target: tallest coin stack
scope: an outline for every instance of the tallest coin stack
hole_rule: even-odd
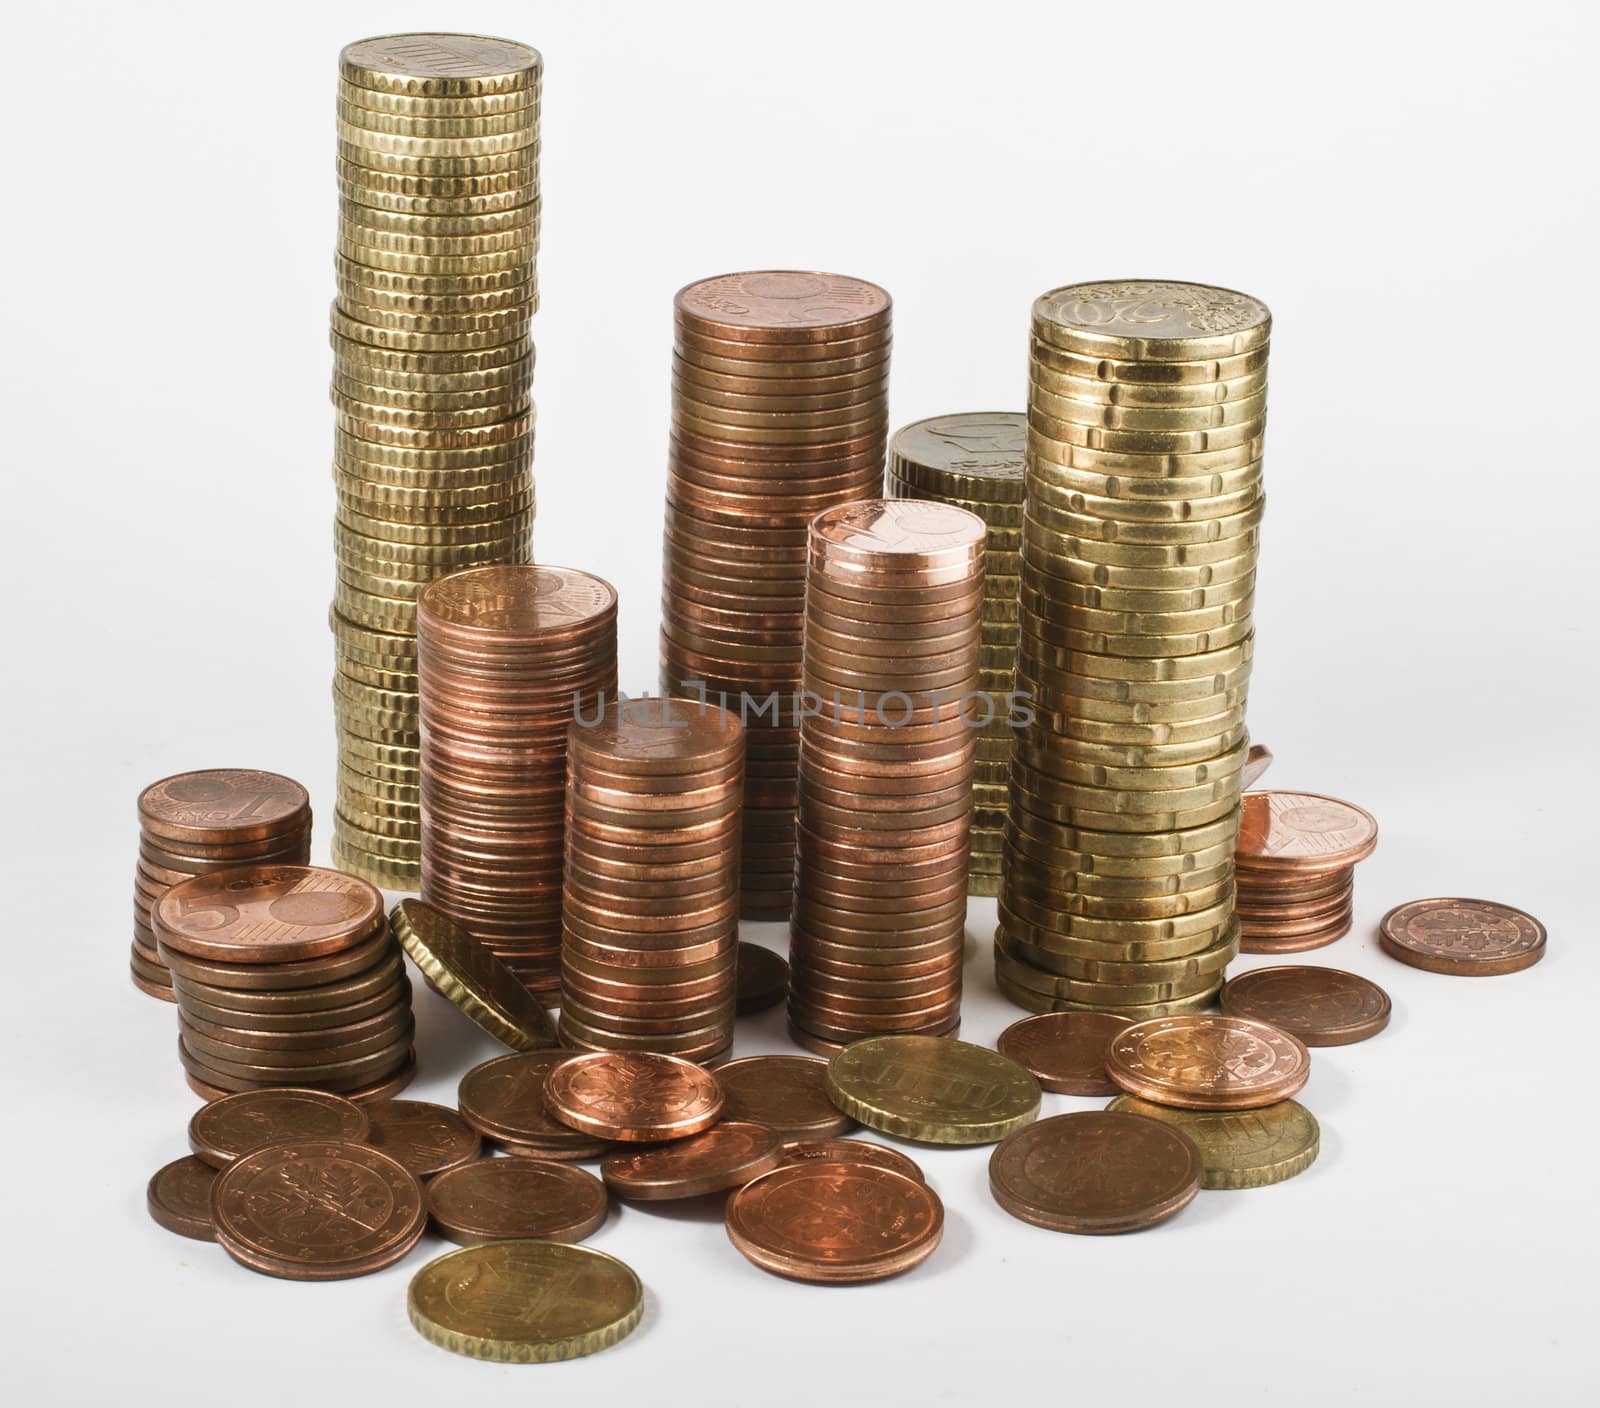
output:
[[[1240,940],[1234,908],[1233,855],[1238,826],[1258,528],[1263,508],[1261,461],[1270,314],[1260,302],[1233,291],[1183,283],[1132,281],[1067,287],[1042,296],[1033,307],[1017,687],[1031,696],[1035,718],[1015,738],[996,948],[997,983],[1016,1003],[1035,1010],[1090,1008],[1142,1019],[1208,1005]]]
[[[340,216],[332,329],[334,368],[337,585],[331,617],[337,656],[334,696],[339,742],[335,861],[343,869],[390,888],[417,888],[420,854],[416,601],[430,579],[464,567],[529,561],[533,509],[530,321],[537,301],[539,54],[512,41],[464,35],[410,34],[363,40],[342,52],[338,108]]]

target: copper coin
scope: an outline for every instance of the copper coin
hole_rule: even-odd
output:
[[[1348,867],[1370,855],[1377,843],[1377,824],[1370,814],[1352,804],[1315,794],[1293,792],[1259,791],[1244,794],[1237,850],[1241,865],[1256,861],[1271,868],[1293,871],[1316,871]]]
[[[856,1125],[833,1104],[826,1091],[827,1063],[806,1057],[779,1055],[763,1055],[740,1059],[717,1068],[717,1078],[724,1092],[723,1118],[768,1126],[787,1138],[820,1138],[843,1134]]]
[[[368,1274],[400,1259],[417,1243],[427,1222],[422,1183],[393,1158],[364,1145],[345,1141],[304,1139],[274,1144],[239,1157],[217,1178],[212,1190],[212,1211],[218,1243],[241,1264],[262,1273],[298,1280],[328,1280]]]
[[[459,641],[468,651],[520,646],[535,637],[552,646],[590,628],[616,611],[616,591],[604,580],[574,569],[527,565],[512,565],[467,569],[435,580],[418,600],[419,634],[424,624],[443,641]]]
[[[763,946],[741,941],[738,948],[737,983],[737,1011],[739,1015],[748,1015],[777,1005],[785,999],[789,980],[789,966],[782,956]]]
[[[868,1141],[846,1138],[794,1139],[782,1145],[779,1152],[781,1165],[824,1163],[863,1163],[890,1170],[921,1182],[926,1182],[923,1171],[915,1161],[896,1150]]]
[[[996,1041],[996,1049],[1031,1072],[1045,1091],[1078,1095],[1117,1094],[1119,1089],[1106,1075],[1106,1056],[1112,1036],[1130,1024],[1129,1019],[1102,1012],[1076,1011],[1040,1014],[1020,1020],[1006,1029]]]
[[[313,1022],[303,1026],[261,1025],[257,1016],[194,1004],[188,988],[180,983],[178,990],[181,1023],[200,1035],[235,1046],[262,1051],[284,1052],[341,1049],[380,1039],[379,1044],[412,1027],[408,981],[404,990],[397,987],[373,1001],[384,1003],[368,1016],[346,1022],[329,1022],[350,1009],[337,1009],[309,1014]]]
[[[607,1187],[619,1196],[637,1201],[691,1198],[739,1187],[779,1165],[779,1135],[768,1126],[725,1119],[701,1133],[656,1148],[612,1153],[602,1162],[601,1175]]]
[[[272,838],[265,842],[255,842],[232,849],[232,853],[223,853],[219,849],[208,855],[193,855],[163,848],[148,838],[141,837],[138,852],[140,873],[169,884],[193,874],[201,874],[242,865],[275,862],[303,864],[309,861],[310,834],[307,828],[283,838]]]
[[[237,993],[274,993],[315,987],[354,979],[359,975],[367,974],[396,955],[395,943],[385,924],[367,939],[344,951],[318,959],[258,964],[215,964],[170,950],[160,956],[178,978],[211,988]]]
[[[681,328],[693,328],[707,335],[747,342],[794,344],[825,344],[888,324],[890,296],[876,285],[841,275],[794,271],[759,271],[716,276],[686,286],[675,295],[674,309]]]
[[[497,1139],[491,1142],[496,1149],[507,1156],[562,1162],[571,1162],[601,1157],[615,1147],[613,1141],[599,1140],[585,1140],[582,1144],[566,1145],[544,1145]]]
[[[544,1082],[551,1069],[570,1058],[570,1052],[550,1050],[503,1056],[477,1066],[463,1076],[457,1093],[462,1116],[478,1130],[504,1145],[530,1146],[543,1150],[542,1157],[556,1157],[586,1157],[604,1147],[592,1136],[580,1134],[554,1118],[545,1107]]]
[[[423,1180],[477,1159],[481,1153],[481,1135],[456,1110],[429,1102],[402,1100],[375,1102],[366,1108],[370,1128],[365,1142],[389,1155]]]
[[[1376,1034],[1390,1023],[1391,1000],[1380,987],[1366,979],[1341,970],[1311,966],[1285,966],[1258,968],[1227,981],[1218,999],[1224,1013],[1267,1023],[1295,1036],[1308,1046],[1331,1046],[1355,1043]]]
[[[217,1169],[197,1157],[185,1156],[165,1165],[152,1176],[147,1187],[147,1206],[151,1216],[159,1225],[179,1235],[202,1241],[216,1241],[210,1208],[211,1187],[217,1176]]]
[[[153,910],[153,925],[162,944],[183,954],[209,960],[236,963],[272,963],[310,959],[354,948],[384,924],[382,895],[369,883],[339,872],[308,866],[269,865],[239,868],[192,878],[168,890]]]
[[[1310,1069],[1309,1053],[1300,1039],[1264,1023],[1235,1017],[1198,1013],[1154,1018],[1126,1027],[1113,1038],[1107,1057],[1107,1071],[1114,1083],[1126,1091],[1159,1104],[1198,1109],[1243,1109],[1260,1107],[1293,1096],[1306,1082]]]
[[[604,1223],[609,1205],[605,1186],[594,1175],[565,1163],[525,1158],[481,1159],[438,1175],[427,1186],[428,1213],[437,1229],[453,1241],[466,1245],[495,1240],[534,1238],[572,1243],[584,1240]]]
[[[203,1066],[209,1073],[263,1087],[315,1087],[339,1093],[392,1071],[411,1049],[412,1032],[404,1029],[388,1044],[372,1053],[347,1057],[331,1052],[311,1053],[313,1064],[298,1064],[266,1059],[279,1057],[285,1053],[265,1052],[259,1057],[248,1049],[235,1050],[215,1041],[200,1042],[180,1023],[179,1055],[187,1070]]]
[[[140,794],[138,805],[141,826],[145,832],[177,842],[219,844],[267,838],[309,823],[309,796],[299,784],[277,774],[245,769],[214,769],[174,775],[152,784]]]
[[[860,1160],[840,1163],[807,1162],[785,1165],[742,1187],[729,1200],[725,1217],[729,1238],[740,1252],[761,1268],[800,1281],[841,1284],[876,1280],[906,1271],[932,1255],[943,1233],[944,1212],[941,1200],[923,1181]]]
[[[393,1098],[406,1088],[415,1078],[417,1068],[414,1049],[405,1061],[393,1071],[338,1093],[357,1104]],[[247,1090],[282,1090],[281,1085],[253,1086],[247,1082],[231,1082],[220,1076],[205,1080],[195,1073],[197,1068],[186,1066],[185,1081],[192,1091],[209,1104]]]
[[[310,1018],[338,1026],[358,1019],[366,1010],[376,1013],[410,988],[403,964],[397,951],[370,970],[346,980],[308,987],[259,991],[227,988],[198,982],[179,976],[177,982],[194,1002],[251,1019],[242,1025],[272,1025],[281,1018],[290,1029]]]
[[[1205,1168],[1199,1150],[1189,1138],[1172,1127],[1138,1115],[1101,1111],[1064,1114],[1041,1120],[1007,1137],[993,1152],[989,1165],[990,1188],[1000,1206],[1021,1220],[1056,1231],[1105,1235],[1139,1230],[1168,1219],[1194,1199]]]
[[[370,1128],[366,1112],[346,1098],[317,1090],[285,1088],[228,1095],[203,1107],[190,1119],[188,1139],[195,1154],[218,1169],[261,1147],[282,1141],[331,1139],[358,1142],[365,1139]]]
[[[1379,924],[1379,942],[1386,952],[1403,963],[1432,972],[1462,976],[1485,976],[1506,974],[1530,967],[1545,955],[1547,935],[1544,925],[1525,912],[1497,902],[1462,898],[1433,898],[1408,902],[1388,911]]]
[[[566,1124],[588,1135],[633,1142],[684,1138],[711,1126],[720,1115],[724,1097],[715,1076],[691,1062],[660,1053],[640,1051],[597,1051],[574,1057],[553,1068],[546,1080],[545,1097],[549,1111]]]

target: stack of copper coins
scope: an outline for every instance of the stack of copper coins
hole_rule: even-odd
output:
[[[363,1099],[392,1095],[410,1081],[415,1067],[409,982],[376,888],[354,876],[304,865],[259,865],[193,877],[169,890],[151,912],[160,953],[170,967],[180,1020],[179,1054],[192,1089],[208,1098],[244,1090],[283,1086],[315,1088]]]
[[[974,809],[968,877],[969,893],[997,896],[1012,744],[1012,699],[1019,634],[1018,599],[1023,517],[1026,417],[1020,412],[950,414],[912,423],[896,433],[889,446],[889,491],[897,497],[932,500],[952,504],[977,514],[987,525],[984,602],[980,654],[980,692],[983,696],[973,772]]]
[[[152,784],[139,795],[140,842],[135,884],[131,978],[142,991],[168,1001],[174,1000],[171,974],[158,952],[150,913],[169,888],[192,877],[239,866],[277,862],[302,864],[309,860],[312,815],[308,793],[300,784],[278,774],[244,769],[211,769],[174,775]]]
[[[1198,1010],[1211,1002],[1239,945],[1232,863],[1246,742],[1245,706],[1253,641],[1251,609],[1262,498],[1261,462],[1270,314],[1257,300],[1227,290],[1182,283],[1133,281],[1066,287],[1041,297],[1033,307],[1018,679],[1034,717],[1016,737],[995,954],[1001,991],[1030,1010],[1097,1008],[1137,1019]]]
[[[542,566],[505,566],[466,570],[434,581],[421,595],[418,614],[421,712],[422,896],[456,921],[543,998],[559,989],[565,780],[568,731],[575,718],[594,720],[617,691],[617,596],[610,584],[577,570]]]
[[[677,294],[671,451],[665,530],[661,685],[664,695],[714,697],[736,712],[748,728],[741,903],[744,917],[782,919],[790,912],[799,736],[794,701],[801,674],[807,525],[818,512],[845,501],[876,497],[881,491],[887,419],[890,301],[883,289],[860,280],[828,274],[775,271],[720,276],[688,286]]]
[[[724,1056],[731,1047],[735,1009],[744,730],[733,714],[713,704],[653,698],[613,702],[597,725],[574,722],[569,738],[560,1028],[564,1044],[580,1048],[651,1050],[704,1062]]]
[[[1354,866],[1375,851],[1378,833],[1377,821],[1362,808],[1335,798],[1300,792],[1262,790],[1245,793],[1235,854],[1236,907],[1242,929],[1242,950],[1255,953],[1299,952],[1332,943],[1350,930],[1353,917]]]
[[[971,795],[986,529],[982,519],[957,507],[909,500],[878,500],[829,509],[813,522],[808,580],[798,838],[791,948],[790,1026],[796,1041],[820,1053],[861,1037],[887,1033],[949,1034],[959,1026]]]
[[[340,748],[333,857],[342,868],[383,885],[414,890],[420,871],[416,631],[416,598],[430,579],[465,566],[529,561],[533,509],[530,321],[537,302],[539,54],[521,44],[476,36],[411,34],[363,40],[342,51],[338,103],[340,219],[333,314],[337,584],[331,622],[336,641],[335,712]]]

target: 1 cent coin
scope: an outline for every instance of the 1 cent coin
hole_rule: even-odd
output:
[[[1200,1150],[1204,1166],[1201,1186],[1207,1189],[1243,1189],[1265,1186],[1288,1180],[1309,1167],[1318,1155],[1321,1131],[1313,1115],[1296,1101],[1288,1100],[1256,1109],[1237,1111],[1207,1111],[1174,1109],[1124,1095],[1113,1100],[1106,1109],[1160,1121],[1188,1136]]]
[[[789,979],[789,965],[783,957],[764,946],[748,942],[740,942],[738,946],[737,973],[737,1014],[746,1015],[761,1011],[781,1003],[787,994]]]
[[[405,1100],[385,1100],[366,1106],[369,1128],[366,1142],[393,1157],[420,1178],[425,1179],[478,1159],[482,1142],[480,1133],[455,1110],[429,1102]]]
[[[1029,1071],[1046,1091],[1079,1095],[1115,1094],[1117,1088],[1106,1074],[1106,1055],[1112,1036],[1130,1024],[1130,1019],[1107,1013],[1087,1011],[1049,1012],[1019,1020],[1002,1032],[996,1043],[997,1050]]]
[[[151,1216],[159,1225],[179,1235],[202,1241],[216,1241],[210,1208],[211,1187],[217,1176],[216,1168],[192,1155],[175,1160],[161,1168],[152,1176],[147,1187],[147,1206]]]
[[[242,1092],[217,1099],[199,1109],[190,1120],[188,1135],[192,1150],[205,1162],[219,1169],[263,1146],[289,1140],[340,1140],[359,1143],[367,1138],[370,1125],[366,1113],[352,1101],[338,1095],[310,1089],[284,1088]]]
[[[868,1141],[844,1138],[796,1140],[783,1144],[780,1151],[780,1165],[818,1163],[859,1162],[890,1170],[920,1181],[926,1181],[923,1171],[915,1161],[896,1150]]]
[[[630,1142],[660,1141],[687,1137],[710,1127],[719,1118],[724,1101],[721,1088],[715,1075],[692,1062],[668,1055],[641,1051],[595,1051],[568,1058],[552,1069],[544,1082],[547,1109],[566,1125],[592,1136]]]
[[[565,1163],[522,1158],[491,1158],[477,1161],[438,1175],[427,1187],[428,1211],[436,1227],[448,1238],[464,1244],[531,1237],[564,1242],[581,1241],[603,1225],[609,1203],[604,1185],[588,1172]]]
[[[1486,976],[1506,974],[1528,968],[1544,957],[1547,935],[1544,925],[1518,909],[1492,901],[1458,898],[1432,898],[1408,902],[1388,911],[1379,924],[1379,941],[1384,950],[1399,961],[1427,971],[1457,976]]]
[[[1299,1038],[1306,1046],[1334,1046],[1358,1042],[1381,1032],[1391,1020],[1391,1000],[1381,987],[1358,975],[1332,968],[1294,965],[1259,968],[1227,981],[1218,1000],[1224,1013],[1270,1024]]]
[[[1206,1013],[1153,1018],[1130,1026],[1114,1036],[1107,1055],[1107,1073],[1122,1090],[1163,1105],[1202,1109],[1245,1109],[1269,1105],[1293,1095],[1307,1082],[1310,1066],[1309,1052],[1298,1038],[1262,1022]]]
[[[1377,845],[1378,825],[1369,813],[1350,803],[1317,794],[1282,791],[1255,791],[1243,795],[1237,853],[1242,864],[1259,863],[1276,871],[1317,872],[1347,868],[1370,855]]]
[[[723,1120],[704,1132],[651,1149],[610,1154],[600,1166],[605,1185],[619,1196],[633,1200],[665,1200],[695,1197],[739,1187],[779,1165],[780,1136],[770,1127],[736,1120]]]
[[[826,1086],[828,1063],[815,1058],[783,1055],[763,1055],[740,1059],[718,1067],[716,1075],[724,1093],[723,1119],[753,1122],[774,1129],[787,1138],[824,1137],[845,1133],[856,1123],[831,1101]]]
[[[993,1142],[1036,1119],[1041,1101],[1039,1083],[1019,1064],[987,1048],[943,1037],[894,1034],[852,1042],[830,1060],[826,1089],[834,1104],[862,1124],[889,1134],[931,1143],[967,1145]]]

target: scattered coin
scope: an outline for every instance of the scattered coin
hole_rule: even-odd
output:
[[[820,1163],[842,1163],[859,1162],[886,1169],[920,1181],[926,1181],[923,1171],[916,1162],[899,1151],[868,1141],[845,1138],[793,1140],[782,1145],[779,1151],[781,1165]]]
[[[1231,979],[1223,987],[1219,1000],[1225,1014],[1261,1021],[1291,1034],[1308,1046],[1337,1046],[1361,1041],[1382,1031],[1390,1021],[1391,1001],[1383,989],[1363,977],[1337,969],[1299,965],[1259,968]]]
[[[520,1156],[562,1160],[584,1159],[600,1155],[610,1148],[611,1141],[580,1132],[555,1119],[545,1103],[545,1079],[554,1068],[572,1057],[568,1050],[551,1050],[503,1056],[476,1066],[463,1077],[458,1088],[458,1102],[463,1118],[503,1149]]]
[[[1010,1025],[996,1041],[996,1050],[1028,1070],[1046,1091],[1079,1095],[1114,1094],[1117,1089],[1106,1074],[1106,1055],[1112,1036],[1131,1023],[1126,1018],[1102,1012],[1075,1011],[1038,1014]]]
[[[1544,957],[1547,935],[1544,926],[1533,917],[1510,906],[1491,901],[1456,898],[1435,898],[1407,902],[1389,911],[1379,924],[1379,941],[1385,951],[1405,964],[1432,972],[1462,976],[1502,975],[1528,968]]]
[[[420,1178],[425,1179],[479,1159],[482,1135],[455,1110],[434,1103],[405,1100],[388,1100],[373,1103],[364,1108],[370,1125],[365,1142],[391,1156]]]
[[[1112,1112],[1078,1112],[1047,1118],[1009,1136],[993,1152],[989,1165],[990,1189],[1001,1207],[1020,1219],[1055,1231],[1102,1234],[1136,1231],[1166,1220],[1191,1202],[1201,1186],[1203,1161],[1195,1142],[1176,1129],[1135,1115]]]
[[[782,956],[762,945],[740,941],[737,952],[737,994],[736,1011],[738,1015],[747,1015],[767,1009],[783,1002],[787,994],[789,979],[789,965]]]
[[[1319,1153],[1320,1129],[1313,1115],[1296,1101],[1288,1100],[1255,1109],[1235,1111],[1210,1111],[1178,1109],[1123,1095],[1113,1100],[1106,1109],[1160,1121],[1188,1136],[1199,1149],[1205,1167],[1201,1186],[1207,1189],[1246,1189],[1282,1182],[1309,1168]]]
[[[1198,1109],[1247,1109],[1272,1104],[1290,1097],[1306,1083],[1310,1068],[1310,1054],[1300,1039],[1264,1023],[1236,1017],[1200,1013],[1157,1018],[1129,1026],[1114,1037],[1108,1051],[1107,1070],[1112,1080],[1125,1091],[1159,1104]]]
[[[192,1154],[170,1162],[152,1175],[147,1188],[147,1206],[151,1216],[159,1225],[179,1235],[202,1241],[216,1241],[210,1208],[211,1187],[217,1175],[216,1168]]]
[[[659,1053],[628,1051],[624,1052],[593,1052],[571,1057],[553,1068],[545,1080],[545,1101],[552,1114],[571,1127],[592,1136],[629,1142],[646,1142],[685,1138],[712,1126],[719,1117],[724,1099],[715,1075],[691,1062]]]
[[[767,1126],[726,1119],[698,1134],[651,1149],[613,1152],[602,1162],[601,1175],[607,1187],[619,1196],[635,1201],[691,1198],[742,1186],[779,1165],[779,1135]]]
[[[817,1138],[843,1134],[856,1123],[832,1102],[826,1088],[828,1062],[808,1057],[780,1055],[760,1055],[731,1062],[718,1067],[715,1075],[724,1092],[723,1120],[750,1121],[773,1129],[786,1138]]]
[[[462,1244],[533,1237],[564,1242],[582,1241],[604,1224],[608,1205],[605,1185],[588,1172],[563,1163],[521,1158],[490,1158],[475,1161],[436,1176],[427,1187],[428,1212],[439,1232]]]
[[[204,1105],[190,1120],[188,1135],[191,1148],[203,1161],[219,1169],[266,1145],[291,1140],[339,1140],[358,1143],[368,1138],[369,1119],[362,1107],[339,1095],[315,1090],[283,1088],[230,1094]]]

